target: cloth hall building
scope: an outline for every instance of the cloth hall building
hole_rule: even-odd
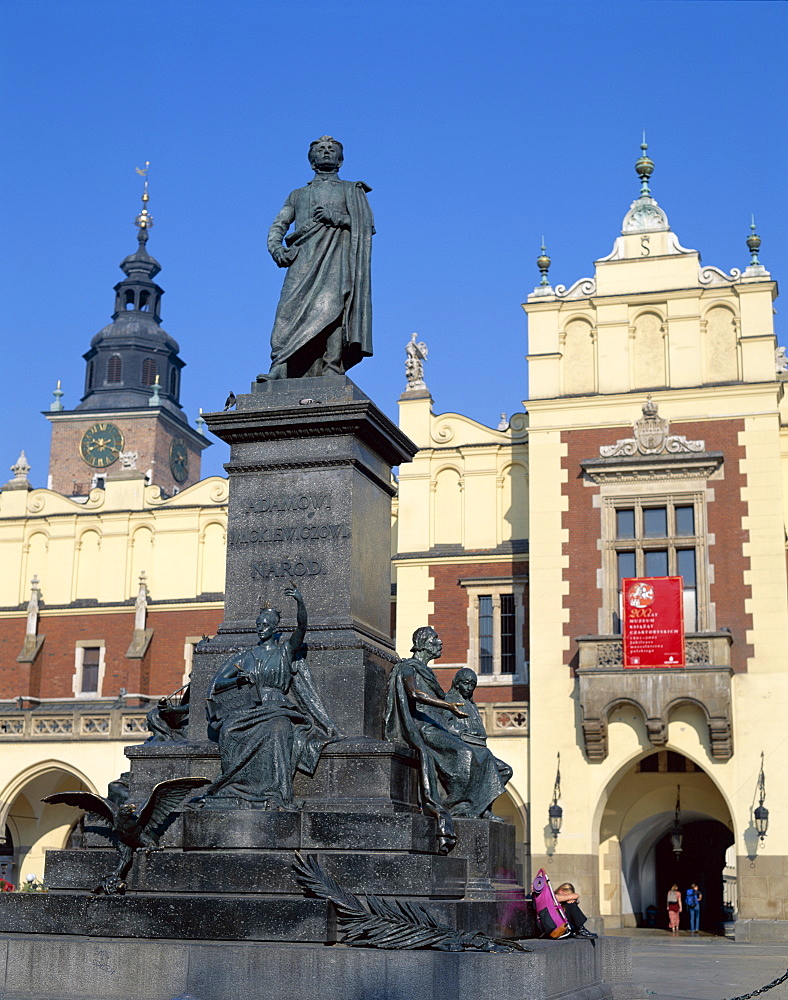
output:
[[[782,356],[774,332],[775,281],[758,259],[759,237],[748,239],[750,262],[742,271],[701,264],[699,252],[682,246],[648,187],[653,165],[645,152],[636,165],[642,184],[608,253],[595,262],[593,275],[566,288],[549,285],[549,258],[539,257],[542,282],[526,299],[529,394],[522,412],[492,429],[454,412],[437,414],[424,380],[413,378],[400,399],[400,426],[420,448],[413,462],[401,467],[393,509],[392,612],[398,653],[407,656],[413,629],[429,622],[443,638],[443,656],[434,666],[445,688],[460,665],[480,675],[476,695],[494,753],[511,764],[515,773],[495,811],[515,822],[526,877],[544,865],[553,879],[573,881],[602,929],[664,920],[664,896],[672,883],[702,885],[704,929],[720,933],[727,924],[740,940],[788,939],[788,830],[778,793],[785,780],[782,726],[763,724],[788,708],[786,529],[788,517],[788,417]],[[5,828],[8,872],[43,871],[43,850],[79,840],[72,813],[40,806],[43,793],[83,786],[99,792],[124,768],[123,746],[144,739],[145,710],[188,678],[192,645],[221,621],[227,490],[224,478],[199,478],[199,453],[208,442],[184,417],[178,401],[181,366],[178,345],[160,328],[158,263],[148,256],[144,226],[139,251],[121,264],[126,278],[116,287],[115,316],[86,352],[86,395],[72,411],[54,402],[50,489],[32,489],[23,460],[0,494],[0,551],[7,571],[0,582],[0,829]],[[682,576],[686,666],[636,669],[623,666],[621,579]]]

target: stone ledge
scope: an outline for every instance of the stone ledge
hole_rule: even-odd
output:
[[[170,1000],[185,994],[200,1000],[224,1000],[238,996],[270,996],[280,1000],[301,1000],[308,995],[327,1000],[473,1000],[486,995],[501,1000],[634,1000],[646,994],[631,982],[630,941],[619,938],[600,938],[595,945],[587,941],[529,942],[534,952],[513,954],[451,953],[428,951],[385,951],[309,945],[212,942],[189,942],[174,939],[138,940],[78,936],[5,934],[0,937],[0,958],[4,958],[7,972],[0,985],[0,1000]]]

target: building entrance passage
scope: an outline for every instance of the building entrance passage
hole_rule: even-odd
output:
[[[601,818],[599,855],[600,911],[607,928],[630,926],[652,926],[668,929],[666,894],[675,882],[682,892],[681,930],[689,930],[689,917],[683,896],[692,882],[697,882],[704,897],[701,906],[701,930],[722,934],[735,906],[735,870],[731,847],[734,841],[731,819],[726,802],[714,782],[699,765],[678,752],[663,750],[648,754],[624,769],[610,792]],[[679,785],[681,806],[680,811],[681,853],[674,853],[674,828]]]
[[[656,845],[654,853],[655,857],[657,896],[660,903],[658,910],[658,927],[666,924],[665,900],[668,891],[674,882],[681,889],[683,910],[680,922],[680,930],[689,930],[689,917],[685,901],[686,890],[694,882],[698,884],[702,899],[700,911],[700,930],[716,934],[724,934],[724,923],[731,918],[725,885],[726,851],[734,843],[734,836],[727,826],[716,820],[700,820],[682,825],[682,852],[678,856],[673,852],[670,834],[663,836]]]

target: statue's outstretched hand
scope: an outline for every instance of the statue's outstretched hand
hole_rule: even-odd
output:
[[[450,702],[446,702],[447,706],[454,715],[459,718],[467,718],[468,714],[464,711],[462,709],[458,703]]]
[[[272,252],[272,256],[276,264],[280,267],[288,267],[296,260],[299,251],[299,247],[292,247],[288,248],[284,246],[278,246]]]
[[[298,601],[303,601],[303,596],[298,587],[294,584],[284,590],[285,596],[291,597]]]

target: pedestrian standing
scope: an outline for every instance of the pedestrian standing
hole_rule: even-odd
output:
[[[677,885],[673,884],[667,895],[667,906],[669,925],[672,934],[678,934],[679,928],[679,921],[682,910],[682,900],[681,893]]]
[[[690,927],[690,933],[699,933],[699,924],[700,904],[702,897],[697,883],[692,883],[690,887],[686,892],[685,897],[687,908],[689,913]]]

